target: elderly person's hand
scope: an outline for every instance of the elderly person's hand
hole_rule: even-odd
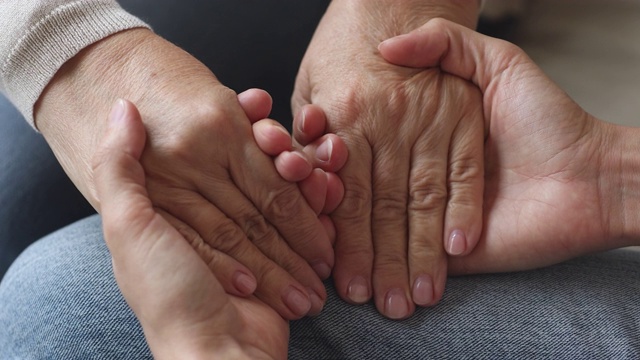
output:
[[[120,101],[111,114],[107,132],[93,159],[94,174],[106,242],[112,255],[115,278],[126,300],[140,321],[150,348],[157,359],[198,358],[287,359],[288,324],[270,307],[254,297],[243,298],[227,294],[203,260],[180,233],[155,210],[145,187],[145,172],[139,161],[145,145],[145,130],[137,110],[131,103]]]
[[[336,0],[331,3],[314,36],[300,68],[292,101],[294,113],[305,104],[318,104],[326,113],[330,131],[344,139],[349,149],[349,160],[340,174],[345,186],[345,199],[332,216],[337,230],[334,277],[337,290],[342,298],[354,304],[365,303],[374,295],[376,307],[387,317],[397,319],[408,317],[417,306],[435,305],[443,294],[447,272],[447,253],[456,256],[468,254],[479,239],[482,228],[483,154],[484,127],[479,91],[467,82],[434,69],[426,71],[398,67],[385,62],[377,51],[378,44],[388,37],[407,32],[435,16],[448,16],[470,27],[474,27],[478,9],[477,1],[371,0]],[[306,144],[306,138],[299,134],[305,127],[304,118],[295,120],[294,135],[299,142]]]
[[[96,207],[90,161],[105,126],[95,121],[107,113],[114,99],[127,98],[136,103],[141,112],[148,135],[147,145],[140,160],[145,170],[148,193],[153,205],[189,242],[229,293],[242,296],[253,293],[288,320],[319,312],[327,297],[321,278],[328,277],[334,262],[332,245],[316,213],[306,202],[296,184],[283,180],[278,173],[271,158],[259,149],[253,137],[251,125],[234,92],[221,84],[207,68],[193,57],[147,30],[136,29],[118,33],[91,46],[66,63],[46,89],[35,108],[35,121],[68,174],[83,193]]]
[[[638,244],[640,240],[640,155],[639,130],[610,124],[597,119],[586,112],[544,74],[522,50],[507,42],[487,37],[445,20],[436,19],[407,35],[388,40],[380,45],[380,51],[386,59],[395,64],[419,68],[439,66],[442,70],[473,82],[483,93],[484,114],[489,123],[489,133],[486,143],[486,174],[484,234],[475,250],[466,257],[451,259],[450,270],[458,274],[521,270],[545,266],[587,253]]]

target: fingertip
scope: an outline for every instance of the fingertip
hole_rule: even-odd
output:
[[[257,281],[253,276],[241,271],[237,271],[233,277],[233,282],[234,286],[237,291],[237,295],[242,296],[248,296],[253,294],[257,287]]]
[[[436,18],[429,21],[416,30],[386,40],[379,44],[378,48],[381,55],[385,60],[395,65],[419,68],[437,66],[449,47],[449,38],[447,30],[450,26],[451,22],[440,18]]]
[[[312,166],[304,156],[296,152],[284,151],[274,159],[274,164],[280,176],[285,180],[291,182],[298,182],[303,180],[311,174],[313,170]]]
[[[471,253],[476,246],[479,240],[481,230],[476,230],[477,228],[481,229],[481,225],[474,224],[466,230],[458,229],[454,229],[450,231],[445,239],[444,244],[445,249],[448,255],[455,257],[465,256]]]
[[[331,156],[326,163],[322,166],[323,170],[330,172],[337,172],[341,170],[347,162],[348,158],[348,149],[343,139],[338,136],[334,134],[327,134],[325,142],[331,142],[332,151],[331,152]]]
[[[300,145],[306,145],[314,141],[324,135],[327,123],[325,113],[318,105],[308,104],[301,108],[294,118],[293,124],[294,134],[294,138]]]
[[[411,49],[415,44],[414,40],[411,33],[406,34],[402,34],[385,40],[378,45],[378,50],[385,60],[394,63],[402,62],[402,59],[406,58],[406,54],[411,54]]]
[[[452,256],[460,256],[467,253],[468,246],[467,242],[467,238],[463,230],[457,229],[451,232],[447,238],[445,242],[445,248],[448,254]]]
[[[124,99],[118,99],[114,104],[110,112],[108,119],[108,131],[101,145],[102,148],[114,147],[111,151],[123,151],[136,159],[139,159],[143,151],[146,139],[146,134],[139,111],[133,103]]]
[[[293,319],[298,319],[303,317],[308,314],[311,309],[312,304],[308,294],[292,286],[289,286],[282,295],[282,300],[285,305],[293,315]]]
[[[270,156],[277,156],[286,151],[291,150],[292,146],[291,141],[291,136],[283,126],[277,122],[271,119],[261,119],[253,124],[252,127],[255,141],[261,151]]]
[[[308,289],[309,296],[311,304],[311,305],[310,309],[306,316],[310,316],[313,317],[318,316],[321,312],[325,304],[325,301],[321,299],[321,297],[312,290]]]
[[[272,109],[272,103],[273,103],[271,95],[267,91],[257,88],[251,88],[237,95],[240,105],[252,124],[253,123],[269,116]]]

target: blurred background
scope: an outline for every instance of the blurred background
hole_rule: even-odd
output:
[[[484,33],[509,40],[523,48],[535,62],[575,100],[588,111],[602,120],[633,126],[640,126],[640,0],[486,0],[479,28]]]

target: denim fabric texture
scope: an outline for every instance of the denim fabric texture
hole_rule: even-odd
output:
[[[291,322],[290,359],[636,359],[640,358],[640,252],[618,250],[586,257],[551,267],[529,272],[450,278],[446,295],[439,306],[420,310],[406,321],[393,321],[382,318],[372,305],[352,306],[339,299],[328,282],[329,301],[320,316]],[[139,324],[119,293],[112,274],[110,256],[102,238],[100,218],[94,216],[78,222],[35,243],[14,263],[0,285],[0,359],[145,359],[151,357]]]

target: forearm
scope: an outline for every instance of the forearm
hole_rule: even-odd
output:
[[[61,164],[74,183],[95,208],[96,202],[91,185],[91,171],[90,160],[97,143],[104,133],[107,117],[111,104],[119,97],[126,98],[135,91],[125,91],[125,85],[130,83],[125,79],[129,76],[134,76],[132,60],[135,59],[135,48],[147,35],[145,30],[135,30],[115,35],[89,46],[63,65],[45,89],[34,107],[34,117],[37,126],[44,136]]]
[[[143,116],[150,138],[175,134],[189,114],[181,113],[182,117],[177,119],[175,109],[183,106],[196,114],[207,101],[197,101],[212,98],[211,90],[216,88],[217,80],[209,70],[193,57],[146,29],[133,29],[116,34],[88,47],[64,65],[46,88],[34,109],[36,123],[67,173],[88,200],[95,206],[90,160],[97,143],[103,133],[110,107],[119,98],[125,98],[137,104]]]
[[[0,34],[0,89],[18,108],[27,120],[33,125],[33,107],[45,87],[60,67],[82,49],[91,44],[119,31],[146,26],[142,21],[124,11],[115,0],[86,0],[82,1],[64,0],[21,0],[21,1],[0,1],[0,21],[3,25],[3,30]]]

